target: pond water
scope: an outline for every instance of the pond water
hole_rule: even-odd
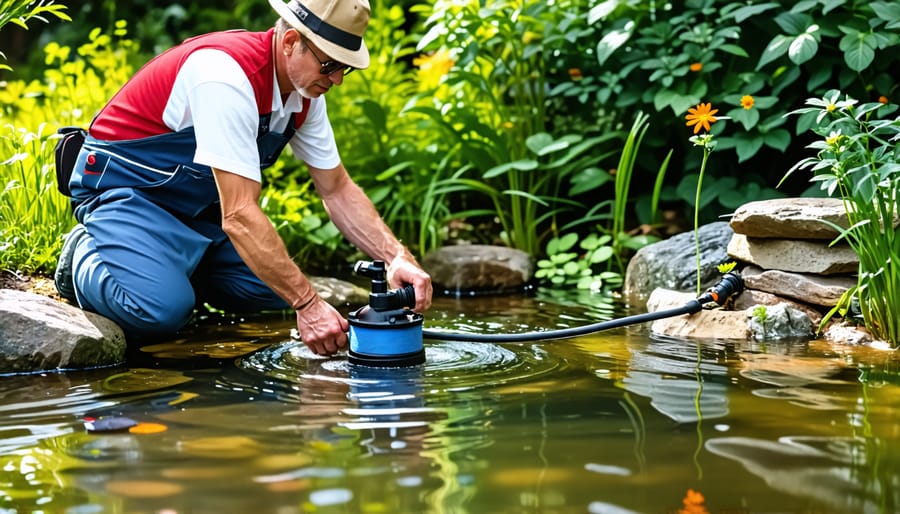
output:
[[[277,316],[238,320],[211,317],[185,332],[179,339],[133,351],[126,367],[60,374],[0,378],[0,513],[222,513],[285,514],[307,512],[433,513],[721,513],[896,512],[900,507],[900,366],[895,352],[803,341],[768,343],[714,340],[694,341],[651,337],[645,324],[565,340],[503,345],[426,341],[426,365],[389,371],[350,365],[345,356],[318,359],[290,335],[294,320]],[[501,333],[579,326],[610,314],[583,302],[572,303],[539,291],[537,295],[436,300],[425,327],[480,333]],[[127,430],[102,432],[102,422],[127,421],[138,424]]]

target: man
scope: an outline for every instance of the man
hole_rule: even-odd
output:
[[[347,346],[348,321],[316,294],[259,206],[262,169],[272,164],[286,145],[304,162],[332,220],[348,239],[371,257],[388,263],[391,288],[410,283],[415,287],[417,312],[430,308],[432,288],[430,278],[379,217],[369,199],[350,178],[340,160],[326,112],[324,93],[343,82],[346,72],[367,67],[370,59],[363,37],[369,18],[368,0],[268,0],[280,17],[274,28],[261,34],[235,30],[192,38],[149,61],[94,118],[69,182],[78,225],[67,237],[55,277],[59,293],[117,322],[131,340],[172,334],[188,322],[195,306],[204,302],[235,313],[283,308],[296,309],[297,327],[304,343],[317,354],[330,355]]]

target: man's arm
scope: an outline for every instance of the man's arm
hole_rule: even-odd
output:
[[[259,183],[235,174],[213,168],[222,208],[222,226],[240,256],[250,269],[278,295],[297,311],[298,330],[304,343],[315,353],[325,355],[332,354],[348,344],[346,332],[350,329],[347,322],[334,308],[318,296],[310,283],[290,257],[282,240],[259,206],[261,187]]]
[[[372,258],[385,261],[389,266],[389,280],[391,287],[396,288],[410,283],[415,288],[416,302],[414,310],[422,312],[431,307],[432,289],[431,278],[419,265],[411,253],[395,236],[379,215],[371,201],[359,187],[352,181],[343,165],[339,164],[336,168],[326,170],[308,166],[312,178],[318,192],[331,219],[346,238]]]

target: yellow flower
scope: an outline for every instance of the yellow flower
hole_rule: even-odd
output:
[[[527,31],[523,34],[522,39],[523,43],[528,44],[541,40],[542,38],[541,34],[531,31]]]
[[[442,79],[449,71],[455,63],[447,50],[442,49],[427,55],[422,55],[413,59],[413,65],[419,68],[418,75],[421,83],[424,88],[438,87]]]
[[[691,72],[698,72],[702,70],[704,65],[700,62],[695,62],[690,65],[689,68]]]
[[[688,114],[684,118],[689,121],[685,124],[689,127],[694,125],[694,134],[699,133],[701,127],[708,132],[710,129],[710,125],[716,122],[718,120],[713,115],[718,112],[718,109],[711,109],[711,103],[699,103],[696,108],[688,108]]]
[[[740,102],[742,106],[745,110],[750,110],[753,106],[755,102],[753,97],[750,95],[744,95],[740,100]]]
[[[832,131],[826,139],[826,143],[830,146],[835,146],[840,140],[842,136],[840,130],[836,131]]]

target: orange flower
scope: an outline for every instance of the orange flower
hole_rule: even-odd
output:
[[[568,71],[571,80],[575,81],[579,81],[583,79],[583,75],[581,70],[578,68],[569,68]]]
[[[889,103],[889,99],[887,97],[882,95],[882,96],[879,97],[878,100],[881,104],[887,104]]]
[[[685,119],[689,121],[685,124],[689,127],[694,125],[694,134],[699,133],[701,127],[708,132],[711,124],[716,122],[718,120],[714,116],[718,111],[718,109],[711,109],[711,103],[699,103],[696,108],[689,108]]]
[[[679,514],[708,514],[708,512],[704,505],[705,499],[702,493],[689,488],[683,500],[683,508],[679,510]]]
[[[704,65],[700,62],[695,62],[690,65],[689,68],[691,72],[698,72],[702,70]]]
[[[745,110],[750,110],[753,106],[755,102],[753,97],[750,95],[745,95],[741,97],[740,102],[742,106]]]

